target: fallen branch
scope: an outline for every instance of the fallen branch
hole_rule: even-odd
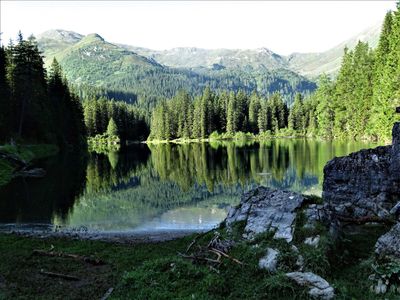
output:
[[[200,234],[196,235],[196,236],[193,240],[189,245],[186,250],[186,253],[188,253],[191,248],[196,244],[198,239],[204,236],[210,232],[211,231],[208,231],[204,232]]]
[[[218,253],[223,256],[230,259],[235,262],[241,265],[244,265],[244,263],[235,258],[234,258],[223,252],[217,249],[213,248],[209,251],[211,251],[218,254]]]
[[[222,262],[220,260],[216,260],[205,257],[199,256],[189,255],[183,254],[179,252],[178,251],[178,255],[186,259],[190,259],[194,261],[202,261],[214,263],[219,264]]]
[[[95,259],[90,257],[73,254],[69,254],[61,252],[49,251],[47,251],[35,249],[33,252],[34,255],[44,256],[55,257],[59,257],[70,258],[83,261],[90,264],[95,265],[103,265],[106,263],[105,262],[99,259]]]
[[[109,288],[102,298],[101,299],[101,300],[105,300],[109,298],[114,289],[113,288]]]
[[[77,277],[69,275],[59,273],[49,272],[41,270],[40,273],[40,274],[45,275],[51,277],[60,278],[72,281],[79,281],[81,280]]]

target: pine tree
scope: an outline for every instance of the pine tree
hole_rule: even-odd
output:
[[[109,137],[118,136],[118,128],[113,118],[112,117],[109,121],[107,128],[107,130],[106,132]]]
[[[249,122],[249,130],[254,133],[258,133],[258,118],[259,112],[261,108],[260,100],[257,94],[255,92],[251,95],[250,99],[249,108],[249,114],[248,118]]]

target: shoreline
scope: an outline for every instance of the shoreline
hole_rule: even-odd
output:
[[[17,229],[0,229],[0,234],[10,235],[18,237],[25,237],[43,239],[52,239],[50,238],[64,239],[82,241],[96,241],[119,244],[157,243],[169,241],[181,238],[195,234],[210,231],[210,229],[198,230],[169,230],[147,231],[134,232],[112,231],[108,232],[100,231],[68,230],[55,230],[57,231],[46,229]]]

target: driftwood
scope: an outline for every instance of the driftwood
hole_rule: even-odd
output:
[[[105,262],[99,259],[95,259],[90,257],[73,254],[69,254],[61,252],[49,251],[47,251],[35,249],[33,252],[34,255],[44,256],[55,257],[59,257],[70,258],[83,261],[90,264],[95,265],[103,265],[106,263]]]
[[[196,236],[193,240],[189,245],[186,250],[186,253],[188,253],[193,246],[197,243],[198,239],[203,237],[211,231],[207,231],[205,232],[204,232],[200,234],[196,235]]]
[[[183,258],[192,260],[195,263],[204,263],[209,265],[210,269],[219,273],[219,271],[213,266],[218,266],[222,263],[222,259],[226,258],[240,265],[245,265],[241,261],[226,254],[233,245],[233,242],[229,240],[221,239],[218,231],[205,247],[198,246],[197,251],[191,254],[188,254],[189,250],[195,245],[199,237],[204,236],[204,234],[196,236],[194,240],[188,246],[185,254],[178,252],[178,255]],[[216,256],[216,258],[211,258],[210,255]]]
[[[241,265],[245,264],[244,263],[235,258],[232,257],[228,255],[229,254],[223,252],[217,249],[213,248],[209,251],[215,252],[213,253],[219,254],[225,257],[230,259],[235,262]]]
[[[101,300],[105,300],[109,298],[114,289],[113,288],[109,288],[102,298],[101,299]]]
[[[74,281],[78,281],[81,280],[77,277],[69,275],[59,273],[49,272],[41,270],[40,273],[40,274],[45,275],[50,277],[66,279],[67,280]]]

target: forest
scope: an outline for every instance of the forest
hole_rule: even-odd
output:
[[[316,137],[327,139],[365,139],[390,141],[392,123],[397,119],[394,108],[400,105],[400,12],[397,10],[386,14],[377,49],[371,49],[368,44],[360,41],[353,50],[345,49],[341,67],[335,79],[322,75],[318,80],[318,88],[314,93],[296,94],[291,105],[282,91],[262,95],[251,90],[224,90],[214,87],[206,86],[200,95],[183,90],[178,91],[173,98],[158,101],[152,111],[134,104],[113,100],[110,96],[120,96],[116,90],[109,93],[85,86],[80,89],[69,85],[62,72],[60,64],[54,59],[48,71],[44,68],[43,58],[34,37],[24,40],[21,33],[15,45],[11,42],[8,46],[0,48],[0,140],[4,142],[12,140],[55,144],[62,148],[67,145],[76,147],[86,144],[86,138],[105,134],[112,118],[121,141],[134,140],[162,140],[220,138],[231,138],[241,133],[253,137],[268,138],[272,136],[293,136]]]
[[[159,103],[152,112],[150,140],[194,139],[211,137],[221,135],[229,137],[239,132],[247,132],[261,137],[274,135],[319,137],[327,139],[365,139],[390,141],[392,124],[398,119],[395,114],[395,107],[400,105],[400,12],[398,10],[386,14],[378,46],[374,51],[368,44],[360,41],[354,50],[344,49],[343,63],[335,80],[323,75],[318,79],[318,89],[311,95],[304,97],[300,94],[296,95],[292,106],[288,107],[281,94],[275,93],[268,97],[261,97],[256,93],[248,94],[242,91],[236,93],[226,91],[214,92],[207,86],[201,96],[193,98],[183,90],[170,100]]]
[[[60,149],[69,148],[81,149],[86,147],[87,137],[93,137],[105,133],[111,118],[115,123],[117,134],[122,141],[131,140],[145,140],[149,132],[146,115],[143,111],[129,104],[89,94],[85,97],[79,97],[74,88],[70,87],[62,71],[60,64],[54,59],[48,71],[44,68],[43,58],[32,35],[26,41],[20,32],[16,44],[11,43],[6,47],[0,47],[0,141],[16,143],[44,143],[57,145]]]
[[[14,140],[18,142],[23,141],[27,142],[55,144],[62,148],[68,145],[75,147],[80,147],[86,145],[86,132],[83,120],[83,110],[79,99],[70,91],[66,82],[63,78],[59,64],[54,59],[48,74],[43,66],[43,61],[34,38],[24,40],[21,32],[16,45],[10,44],[6,47],[0,47],[0,141]]]

